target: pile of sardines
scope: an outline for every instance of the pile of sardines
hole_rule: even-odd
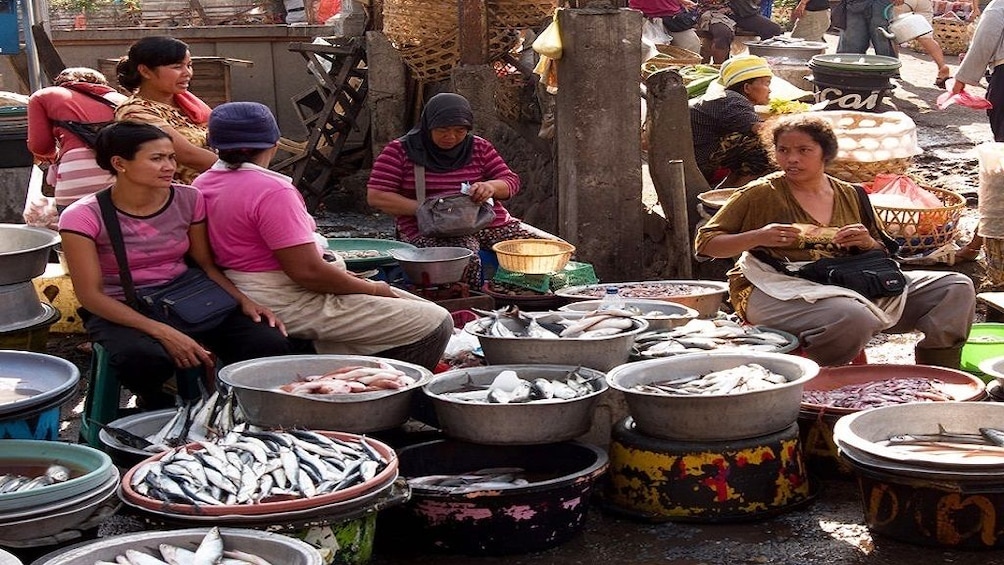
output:
[[[233,431],[214,442],[202,441],[196,449],[175,448],[156,460],[145,463],[135,469],[129,484],[140,495],[164,501],[192,505],[243,505],[319,496],[348,488],[373,478],[389,464],[363,436],[356,441],[347,441],[304,430],[292,430],[288,432],[246,431],[240,432]]]
[[[674,395],[721,395],[738,394],[771,388],[789,382],[785,376],[775,373],[756,363],[751,363],[702,375],[691,375],[676,377],[667,380],[637,385],[633,388],[641,392]]]
[[[978,433],[949,431],[943,424],[938,424],[938,433],[904,433],[891,436],[886,440],[875,442],[879,445],[899,448],[903,450],[933,454],[940,453],[953,454],[960,454],[964,456],[983,455],[990,455],[999,456],[1004,455],[1004,430],[988,427],[978,427]]]
[[[115,561],[97,561],[94,565],[184,565],[215,564],[219,563],[229,565],[273,565],[258,555],[232,549],[226,549],[218,528],[212,527],[195,550],[185,548],[164,543],[159,544],[158,549],[161,559],[148,553],[128,548],[122,555],[116,556]]]
[[[687,353],[739,349],[754,351],[773,352],[792,344],[789,339],[778,333],[753,326],[741,324],[726,318],[712,320],[696,319],[672,329],[643,332],[636,336],[633,352],[635,356],[643,358],[658,358]]]
[[[440,393],[442,397],[463,402],[501,404],[559,402],[589,395],[595,391],[592,380],[582,375],[575,369],[567,374],[563,380],[555,379],[536,378],[531,381],[519,377],[515,371],[508,370],[500,372],[489,385],[474,384],[469,376],[466,382],[457,390]]]
[[[26,476],[18,474],[4,474],[0,475],[0,494],[26,491],[58,483],[64,482],[70,479],[70,470],[64,466],[56,464],[49,466],[42,475],[36,477]]]
[[[564,312],[552,312],[541,314],[527,315],[514,306],[492,311],[474,310],[483,317],[477,321],[477,333],[493,337],[549,339],[574,338],[588,339],[613,336],[635,328],[637,323],[631,317],[638,315],[630,311],[609,309],[588,313],[581,317],[575,316],[566,317]]]
[[[855,384],[846,385],[830,390],[803,390],[802,402],[823,406],[852,409],[865,409],[914,402],[951,401],[956,399],[940,389],[945,383],[936,379],[914,378],[901,378],[897,377]]]
[[[409,486],[451,493],[473,492],[483,490],[493,490],[525,486],[529,484],[525,469],[517,467],[508,467],[504,468],[487,468],[465,473],[449,475],[444,474],[413,477],[407,479]]]

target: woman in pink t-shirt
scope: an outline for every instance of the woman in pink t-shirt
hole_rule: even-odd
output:
[[[293,352],[282,325],[271,312],[242,293],[215,267],[206,234],[205,205],[201,194],[191,186],[172,184],[177,162],[170,135],[155,126],[121,121],[102,130],[95,144],[97,163],[116,178],[111,188],[75,202],[62,214],[59,227],[75,293],[85,311],[81,314],[90,336],[108,351],[110,364],[123,383],[138,397],[143,408],[150,409],[175,406],[174,397],[163,391],[163,384],[177,370],[214,365],[210,351],[224,364],[242,360]],[[126,302],[127,291],[103,216],[99,200],[109,194],[121,235],[130,277],[137,295],[176,280],[190,269],[186,260],[195,264],[237,301],[239,307],[220,316],[219,323],[210,330],[183,332],[166,322],[154,320],[135,302],[136,310]]]

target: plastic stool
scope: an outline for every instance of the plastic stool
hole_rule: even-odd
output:
[[[121,384],[117,374],[109,365],[109,353],[98,343],[94,341],[89,371],[89,380],[80,425],[80,438],[90,446],[101,449],[103,446],[99,437],[100,426],[91,423],[107,424],[120,417]],[[204,369],[198,368],[180,370],[175,373],[178,382],[179,394],[184,398],[194,398],[193,393],[198,394],[198,382],[204,377]]]

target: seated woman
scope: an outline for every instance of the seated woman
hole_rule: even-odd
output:
[[[280,133],[270,109],[256,102],[225,103],[213,110],[209,123],[209,144],[219,151],[220,161],[193,182],[205,196],[209,218],[208,235],[218,264],[226,270],[226,274],[243,292],[274,310],[283,320],[291,336],[313,340],[318,353],[374,355],[418,364],[432,370],[438,363],[453,331],[452,316],[443,308],[381,282],[366,280],[347,271],[343,260],[327,264],[315,239],[316,226],[301,196],[289,178],[266,169],[276,152]]]
[[[76,201],[61,215],[59,227],[75,293],[84,309],[84,324],[92,339],[108,350],[110,363],[124,385],[137,395],[143,408],[151,409],[174,406],[174,397],[163,392],[162,386],[178,369],[213,365],[211,351],[224,365],[241,360],[292,353],[283,328],[272,312],[241,293],[214,265],[206,232],[206,214],[203,196],[193,187],[171,183],[176,167],[171,136],[155,126],[120,121],[101,130],[96,141],[97,164],[114,176],[114,183],[109,189]],[[177,279],[189,269],[186,260],[194,263],[238,301],[239,307],[223,317],[214,329],[188,335],[129,306],[117,260],[98,198],[109,193],[120,228],[133,287],[138,291],[151,290]]]
[[[465,279],[472,288],[481,288],[481,267],[478,251],[505,240],[548,237],[544,232],[532,230],[510,215],[502,203],[516,194],[520,188],[520,178],[506,164],[490,142],[472,134],[473,112],[468,101],[458,94],[442,93],[432,97],[424,108],[419,125],[402,137],[389,143],[374,162],[367,189],[368,204],[395,217],[400,239],[420,247],[465,247],[475,252],[465,272]],[[427,198],[439,197],[461,193],[461,183],[470,182],[469,196],[478,205],[492,198],[495,218],[489,227],[467,236],[450,238],[429,237],[420,234],[415,214],[419,205],[416,192],[416,169],[423,166]]]
[[[759,135],[763,122],[756,112],[754,106],[768,104],[770,100],[770,83],[773,75],[765,59],[750,55],[731,58],[721,68],[718,81],[726,90],[719,96],[708,95],[691,106],[690,114],[695,156],[698,166],[712,187],[726,181],[722,186],[740,186],[775,169]]]
[[[55,203],[59,211],[81,198],[109,186],[114,178],[96,164],[93,148],[73,130],[79,127],[87,129],[113,121],[115,106],[126,98],[108,85],[106,77],[96,70],[83,67],[66,68],[56,76],[51,87],[42,88],[31,95],[28,104],[28,147],[37,159],[50,164],[46,179],[55,190]]]
[[[697,2],[691,0],[629,0],[628,7],[641,11],[646,18],[655,20],[663,26],[666,32],[672,39],[672,45],[697,53],[701,52],[701,42],[695,31]]]
[[[174,145],[177,162],[176,181],[188,184],[200,173],[209,168],[216,160],[216,155],[206,147],[206,123],[211,110],[202,100],[187,90],[193,75],[191,57],[187,45],[181,41],[167,36],[149,36],[135,42],[130,48],[127,56],[118,63],[116,70],[118,83],[133,94],[117,108],[115,116],[118,121],[132,121],[155,125],[168,133]]]
[[[697,25],[698,34],[709,38],[708,54],[703,53],[706,62],[721,64],[730,56],[732,42],[738,28],[757,36],[763,41],[781,34],[782,30],[778,24],[761,14],[761,0],[705,0],[697,0],[700,15]],[[764,3],[772,0],[762,0]]]
[[[916,363],[957,368],[975,313],[974,286],[968,277],[955,272],[907,270],[907,287],[901,295],[872,301],[846,288],[823,285],[776,271],[752,254],[760,251],[779,261],[811,261],[826,257],[839,257],[870,249],[889,248],[882,242],[890,240],[873,212],[871,222],[863,212],[868,205],[852,185],[826,175],[823,168],[837,155],[837,140],[829,124],[814,117],[784,118],[772,131],[777,161],[783,171],[743,186],[698,232],[695,245],[698,256],[721,258],[740,257],[729,275],[731,304],[745,321],[796,334],[806,355],[823,366],[848,364],[877,332],[903,333],[917,330],[925,334],[915,349]]]

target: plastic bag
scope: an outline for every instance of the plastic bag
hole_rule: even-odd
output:
[[[874,205],[878,199],[880,205],[891,207],[927,209],[939,208],[944,205],[937,196],[919,186],[909,177],[905,175],[889,174],[878,174],[875,178],[870,197]]]
[[[643,23],[642,30],[642,38],[643,42],[648,42],[655,45],[662,45],[671,44],[672,40],[672,36],[666,31],[661,18],[646,18]]]
[[[558,14],[560,10],[556,10],[551,23],[537,36],[532,45],[533,50],[539,54],[551,58],[549,59],[557,60],[561,58],[563,48],[558,20]]]
[[[984,97],[972,94],[967,91],[963,91],[953,95],[950,90],[938,96],[936,101],[939,109],[943,110],[955,103],[965,107],[978,110],[985,110],[993,107],[992,103]]]
[[[25,224],[37,227],[41,227],[56,230],[59,216],[55,206],[55,199],[44,195],[42,189],[43,173],[39,167],[34,166],[30,177],[25,205],[22,214]],[[53,165],[50,170],[54,169]]]

